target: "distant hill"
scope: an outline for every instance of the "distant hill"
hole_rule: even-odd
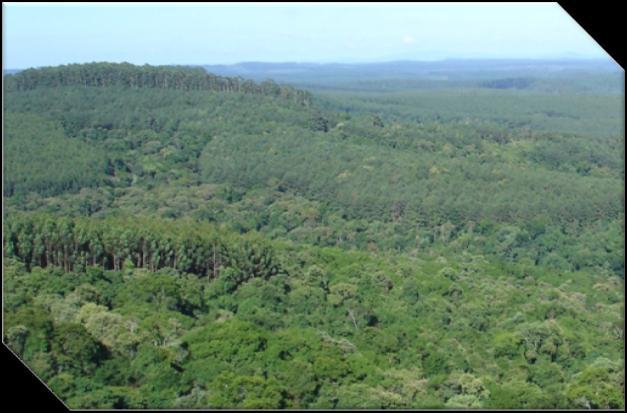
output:
[[[235,75],[269,73],[281,74],[310,72],[314,70],[320,72],[354,71],[379,73],[384,72],[390,73],[421,74],[437,71],[496,71],[529,70],[538,72],[570,70],[588,70],[612,72],[620,71],[620,67],[608,60],[543,60],[521,59],[451,59],[436,61],[411,61],[405,60],[375,63],[337,63],[269,62],[245,62],[229,65],[204,65],[205,70],[222,75]]]
[[[90,63],[86,64],[75,64],[24,70],[5,77],[5,90],[29,90],[45,87],[78,86],[83,87],[121,87],[134,89],[141,88],[150,88],[184,90],[208,90],[224,92],[238,92],[252,94],[260,94],[278,97],[308,105],[310,101],[309,93],[286,86],[280,86],[272,81],[265,81],[258,84],[252,81],[238,78],[219,76],[204,72],[201,68],[182,66],[138,66],[127,63]]]
[[[575,84],[574,88],[584,91],[603,89],[602,92],[620,93],[622,89],[622,69],[610,60],[511,60],[477,59],[473,60],[411,61],[395,61],[379,63],[346,64],[342,63],[328,63],[322,64],[289,62],[281,63],[246,62],[230,65],[208,65],[202,66],[209,72],[224,76],[239,76],[257,81],[271,78],[278,82],[312,90],[321,89],[339,89],[362,90],[383,89],[400,90],[410,88],[459,87],[494,87],[490,82],[499,78],[506,80],[515,78],[520,79],[527,78],[525,88],[536,88],[540,90],[556,89],[543,82],[537,85],[532,84],[534,80],[553,81],[563,83],[566,79]]]

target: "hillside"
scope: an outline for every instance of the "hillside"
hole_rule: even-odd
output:
[[[6,91],[16,90],[21,91],[52,87],[79,86],[86,87],[121,87],[133,89],[151,88],[181,90],[198,90],[228,92],[236,92],[248,94],[259,94],[271,96],[278,96],[296,101],[302,104],[309,104],[310,97],[306,92],[284,86],[280,86],[269,80],[258,84],[239,78],[218,76],[206,73],[202,69],[182,66],[135,66],[128,63],[115,64],[109,63],[93,63],[80,65],[76,64],[57,67],[50,67],[38,69],[28,69],[5,77],[4,82]]]
[[[139,66],[99,63],[27,70],[4,76],[4,340],[73,408],[624,408],[622,293],[624,286],[624,166],[618,97],[600,88],[590,95],[567,87],[557,96],[508,88],[501,73],[458,89],[434,85],[426,90],[383,93],[376,87],[353,92],[351,84],[310,92],[288,86],[206,74],[201,68]],[[459,68],[460,77],[473,75]]]

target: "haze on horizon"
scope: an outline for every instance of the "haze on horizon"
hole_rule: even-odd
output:
[[[508,3],[406,4],[251,4],[136,4],[30,4],[4,3],[3,8],[4,45],[3,52],[4,70],[96,61],[127,62],[138,64],[230,64],[248,61],[279,62],[356,63],[402,60],[484,59],[612,59],[557,3],[512,4]]]

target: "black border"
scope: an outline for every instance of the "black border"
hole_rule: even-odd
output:
[[[4,344],[0,346],[3,383],[3,395],[2,400],[3,408],[9,408],[9,411],[45,411],[47,412],[68,411],[64,404],[32,373],[26,367],[17,356],[8,349]]]
[[[623,7],[621,7],[619,2],[598,2],[578,0],[562,0],[557,3],[601,46],[624,70],[625,64],[625,60],[624,45],[623,41],[625,24]]]

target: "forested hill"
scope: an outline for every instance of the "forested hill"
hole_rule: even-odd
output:
[[[91,63],[87,64],[74,64],[25,70],[16,74],[5,76],[5,90],[9,91],[20,90],[31,90],[43,87],[78,86],[89,87],[110,87],[114,86],[128,88],[150,88],[184,90],[204,90],[226,92],[235,92],[265,95],[279,97],[308,106],[311,101],[311,93],[286,86],[281,86],[270,80],[258,83],[240,78],[218,76],[207,73],[204,69],[184,66],[138,66],[127,63]]]
[[[105,63],[67,66],[26,71],[11,77],[14,89],[5,91],[4,188],[8,211],[39,211],[102,216],[114,214],[157,215],[168,218],[192,216],[200,220],[222,222],[241,232],[257,230],[274,238],[349,248],[410,251],[455,243],[513,261],[524,259],[566,270],[602,267],[620,276],[624,274],[619,231],[623,208],[619,195],[624,169],[619,150],[622,136],[583,136],[543,131],[542,124],[516,127],[525,111],[539,101],[533,96],[519,95],[516,104],[502,114],[498,91],[472,98],[458,95],[469,106],[481,104],[500,118],[494,121],[468,115],[460,119],[445,117],[453,101],[443,92],[426,102],[433,113],[396,117],[388,111],[374,112],[387,104],[384,95],[370,101],[357,95],[350,99],[338,98],[327,107],[317,101],[307,107],[264,93],[241,93],[242,86],[256,83],[229,78],[241,86],[214,91],[179,89],[212,78],[200,69]],[[600,103],[605,112],[613,112],[613,99],[578,100],[577,113],[588,113]],[[598,130],[615,130],[614,117],[595,119],[591,116],[580,119]],[[418,95],[393,107],[421,110]],[[15,89],[16,79],[27,79],[30,90]],[[270,205],[287,215],[273,219]],[[565,117],[559,125],[577,125],[576,120]],[[559,110],[572,113],[566,97]],[[338,107],[352,107],[355,111],[332,110]],[[545,104],[556,111],[555,100]]]

